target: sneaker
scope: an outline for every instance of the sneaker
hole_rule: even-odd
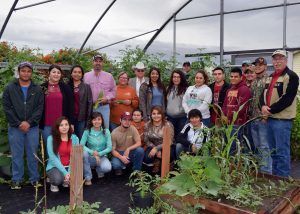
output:
[[[48,176],[46,179],[47,184],[48,183],[50,183],[50,178]]]
[[[147,163],[143,162],[143,164],[149,167],[152,167],[153,165],[153,163]]]
[[[58,186],[52,185],[51,183],[50,190],[52,192],[59,192],[59,190]]]
[[[34,188],[38,188],[44,186],[38,181],[34,181],[36,182],[31,182],[31,184]]]
[[[86,187],[87,186],[93,185],[92,184],[91,180],[86,180],[85,183]]]
[[[11,185],[11,189],[13,190],[17,190],[21,189],[21,185],[20,182],[12,182]]]
[[[69,184],[65,182],[61,185],[65,188],[68,188],[69,186]]]
[[[115,171],[115,175],[118,176],[122,175],[123,173],[124,172],[120,169],[116,170]]]
[[[104,177],[104,173],[98,173],[98,178],[103,178]]]

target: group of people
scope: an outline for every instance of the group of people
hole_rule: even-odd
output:
[[[26,153],[31,185],[39,185],[39,179],[37,153],[39,145],[39,130],[41,130],[48,160],[46,169],[51,185],[50,190],[57,193],[59,185],[68,186],[70,179],[70,157],[72,144],[81,144],[84,148],[83,158],[85,185],[91,185],[92,175],[91,168],[95,168],[99,179],[113,169],[116,175],[121,175],[124,169],[130,164],[133,170],[141,170],[143,164],[151,167],[154,173],[159,172],[162,155],[163,133],[166,128],[170,129],[172,143],[171,150],[171,160],[179,159],[182,152],[196,153],[209,138],[208,129],[213,126],[219,127],[221,121],[221,108],[229,123],[233,123],[236,130],[250,119],[254,120],[247,125],[247,137],[251,138],[260,156],[260,171],[283,176],[288,176],[290,172],[290,134],[293,120],[296,114],[296,96],[299,83],[299,77],[287,67],[287,56],[285,50],[277,50],[272,55],[272,62],[275,70],[271,76],[267,76],[267,61],[259,56],[244,72],[236,66],[230,70],[230,83],[226,83],[224,69],[218,66],[212,70],[214,81],[208,85],[209,77],[205,70],[197,71],[194,78],[195,84],[190,86],[187,81],[190,77],[190,62],[184,62],[182,71],[178,69],[173,70],[167,88],[162,82],[160,69],[155,67],[150,68],[148,77],[145,77],[145,66],[141,61],[134,66],[135,77],[130,79],[126,71],[119,73],[117,86],[112,74],[102,70],[104,61],[101,55],[94,55],[92,71],[85,73],[82,67],[78,65],[72,67],[68,84],[62,81],[63,72],[60,66],[51,64],[48,74],[48,80],[39,87],[31,80],[33,67],[28,61],[18,65],[19,78],[8,85],[3,94],[3,105],[9,126],[8,131],[9,143],[12,156],[12,189],[20,189],[24,173],[24,148]],[[238,112],[237,119],[233,116],[234,112]]]

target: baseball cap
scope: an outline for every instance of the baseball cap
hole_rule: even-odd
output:
[[[18,70],[19,70],[24,67],[27,67],[31,69],[32,71],[33,68],[31,63],[29,62],[21,62],[18,66]]]
[[[252,64],[256,65],[257,64],[262,64],[267,65],[267,63],[266,59],[262,57],[257,57],[259,58],[256,58],[254,62]]]
[[[96,54],[98,55],[93,56],[93,61],[97,59],[98,58],[102,60],[103,60],[103,58],[100,54]]]
[[[187,66],[185,65],[190,66],[191,65],[189,61],[187,61],[183,63],[183,66]]]
[[[273,52],[272,57],[274,57],[276,55],[281,55],[285,57],[287,56],[287,54],[285,50],[277,50]]]
[[[245,65],[249,66],[251,64],[250,60],[245,60],[242,62],[242,66],[246,66]]]
[[[132,119],[131,113],[129,112],[123,112],[121,115],[121,120],[126,119]]]

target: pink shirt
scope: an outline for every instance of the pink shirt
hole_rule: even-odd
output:
[[[102,95],[108,99],[108,101],[109,101],[114,98],[115,98],[116,90],[116,84],[112,75],[111,74],[101,70],[97,76],[96,73],[93,69],[92,71],[85,73],[84,78],[84,82],[90,86],[92,92],[93,100],[94,103],[96,101],[101,91],[102,91],[104,95]]]

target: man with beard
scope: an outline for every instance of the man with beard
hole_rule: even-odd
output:
[[[296,97],[299,84],[299,79],[298,75],[287,67],[287,54],[285,50],[276,50],[272,55],[272,61],[275,71],[271,74],[266,83],[264,91],[261,97],[261,110],[263,115],[267,120],[268,127],[267,132],[267,138],[271,153],[272,163],[272,174],[286,177],[290,175],[290,138],[293,120],[296,116]]]
[[[122,169],[125,169],[128,164],[132,163],[132,170],[141,170],[144,154],[144,150],[141,146],[141,139],[137,129],[131,125],[132,117],[130,112],[123,112],[120,121],[121,125],[112,131],[111,137],[112,135],[112,154],[113,156],[111,162],[116,175],[122,175]]]
[[[95,55],[93,58],[93,70],[89,72],[87,72],[84,76],[84,82],[90,86],[92,93],[94,106],[93,111],[95,111],[100,112],[103,116],[104,120],[104,124],[106,128],[109,128],[110,108],[109,104],[114,97],[115,99],[116,89],[116,84],[114,79],[112,75],[109,73],[102,70],[103,66],[103,57],[100,55]]]
[[[12,182],[11,189],[21,189],[21,183],[23,182],[24,170],[24,148],[26,152],[29,180],[33,186],[40,186],[39,183],[40,176],[38,170],[38,161],[36,157],[39,143],[39,128],[38,126],[42,116],[44,103],[44,96],[41,87],[32,82],[31,78],[32,76],[32,65],[28,62],[19,63],[18,70],[19,78],[8,85],[3,94],[3,106],[9,126],[8,131],[8,137],[10,149],[12,157]]]
[[[259,101],[260,95],[263,93],[266,83],[268,77],[267,72],[267,61],[263,57],[259,57],[252,63],[255,65],[254,70],[256,75],[256,79],[252,83],[250,88],[252,93],[252,100],[250,103],[249,111],[250,119],[257,118],[250,123],[252,140],[259,158],[259,170],[262,172],[272,174],[272,161],[270,155],[270,151],[269,146],[267,140],[267,124],[266,120],[259,117],[262,116]]]

